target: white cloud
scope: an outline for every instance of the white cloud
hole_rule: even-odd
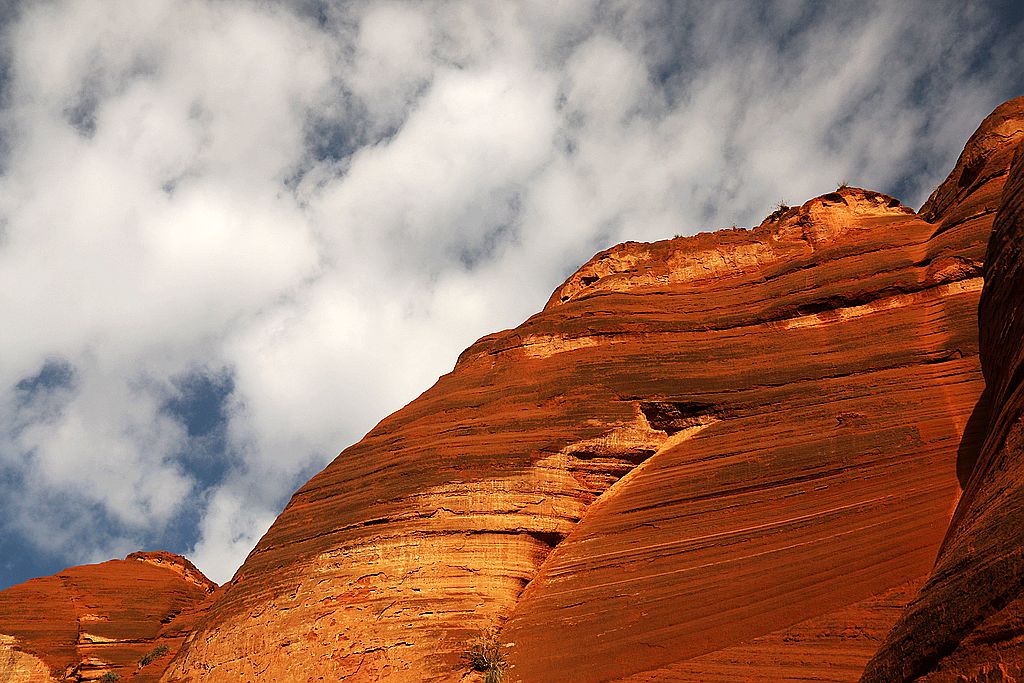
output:
[[[554,286],[592,253],[624,239],[659,239],[681,232],[757,222],[778,199],[803,200],[844,180],[885,190],[897,188],[918,204],[946,170],[975,124],[1008,93],[1016,60],[981,60],[991,17],[977,8],[904,4],[861,8],[697,3],[376,3],[326,6],[316,13],[281,5],[199,0],[92,3],[26,3],[2,35],[10,66],[1,121],[6,147],[0,191],[0,472],[22,495],[3,495],[8,530],[74,563],[170,538],[216,580],[226,581],[297,485],[380,419],[424,390],[479,335],[516,324],[541,306]],[[191,434],[188,420],[167,407],[187,376],[231,376],[219,441]]]

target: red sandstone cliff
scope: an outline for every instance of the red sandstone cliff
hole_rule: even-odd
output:
[[[454,370],[407,407],[388,418],[299,490],[169,667],[165,680],[478,680],[459,658],[469,639],[484,628],[500,627],[515,681],[855,679],[931,568],[960,493],[957,475],[968,476],[987,422],[976,408],[982,389],[976,315],[986,245],[1003,186],[1013,128],[1022,119],[1019,101],[988,118],[955,171],[918,216],[887,196],[848,187],[775,215],[754,230],[727,231],[649,244],[625,243],[596,256],[554,293],[546,309],[515,329],[484,337],[465,352]]]
[[[517,328],[485,337],[464,352],[455,369],[410,405],[385,420],[301,489],[207,612],[209,586],[199,581],[178,617],[164,625],[182,581],[162,575],[168,589],[142,613],[138,596],[122,589],[115,610],[111,590],[128,561],[79,568],[0,592],[0,677],[23,681],[83,660],[78,672],[96,677],[109,668],[142,681],[167,669],[164,681],[425,681],[478,680],[459,655],[483,628],[497,627],[511,667],[509,681],[856,681],[879,646],[864,679],[997,680],[1020,661],[1021,609],[1021,409],[1021,262],[1024,161],[1006,181],[1017,141],[1024,135],[1024,98],[996,109],[972,138],[951,175],[917,214],[884,195],[849,187],[772,215],[761,226],[648,244],[626,243],[597,255],[554,292],[546,308]],[[180,652],[139,670],[134,663],[155,643],[186,638]],[[982,350],[994,419],[986,411],[977,330],[985,250],[988,281],[982,303]],[[89,615],[107,615],[106,632],[87,624]],[[81,612],[80,602],[109,606]]]
[[[195,616],[207,608],[217,587],[184,558],[168,553],[135,553],[125,559],[70,568],[54,576],[34,579],[0,592],[0,681],[15,683],[36,683],[55,680],[91,681],[115,674],[121,681],[156,682],[180,646],[186,632],[193,628]],[[139,663],[149,655],[144,667]]]
[[[1023,97],[996,110],[1002,117],[994,130],[979,130],[979,136],[998,146],[1000,162],[994,170],[1008,172],[986,257],[985,282],[979,312],[982,362],[987,385],[987,411],[991,414],[985,442],[953,518],[935,568],[921,592],[907,610],[865,672],[863,681],[879,683],[917,679],[938,682],[1024,681],[1024,314],[1024,144]],[[970,144],[957,166],[971,168]],[[932,198],[943,196],[941,187]]]

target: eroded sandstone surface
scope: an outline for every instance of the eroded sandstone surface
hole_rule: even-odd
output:
[[[982,362],[987,385],[986,410],[991,414],[984,443],[948,531],[938,561],[919,597],[911,604],[865,672],[864,682],[919,680],[942,682],[1024,681],[1024,144],[1023,97],[997,109],[997,128],[977,134],[1002,141],[1001,159],[1013,161],[999,164],[1004,174],[1008,172],[986,257],[985,280],[979,311]],[[971,164],[970,144],[959,165]],[[942,187],[932,199],[942,196]]]
[[[15,683],[39,683],[47,681],[92,681],[115,675],[121,680],[141,683],[157,681],[180,646],[186,632],[193,628],[195,616],[208,606],[217,587],[184,558],[168,553],[133,553],[125,559],[70,568],[53,576],[35,579],[0,592],[0,681]],[[139,662],[150,655],[144,667]]]
[[[459,658],[468,641],[484,628],[499,628],[515,681],[690,680],[854,680],[930,571],[986,432],[976,315],[986,248],[1021,116],[1019,101],[1002,108],[984,123],[955,170],[919,215],[883,194],[847,187],[777,212],[755,229],[724,231],[648,244],[625,243],[596,256],[555,291],[545,309],[515,329],[487,336],[463,353],[454,370],[407,407],[388,418],[300,489],[177,655],[164,680],[415,681],[479,680]]]
[[[109,670],[131,680],[196,681],[479,681],[460,654],[483,629],[496,629],[510,665],[506,681],[847,681],[864,680],[1011,681],[1020,678],[1024,632],[1022,367],[1024,363],[1023,273],[1024,97],[997,108],[972,137],[952,173],[917,213],[882,193],[846,187],[772,214],[753,230],[734,229],[647,244],[625,243],[598,254],[556,290],[543,310],[518,327],[479,339],[435,386],[383,422],[300,489],[230,583],[219,590],[177,556],[144,554],[31,581],[0,593],[0,680],[97,679]],[[170,650],[140,669],[137,661],[161,642]]]

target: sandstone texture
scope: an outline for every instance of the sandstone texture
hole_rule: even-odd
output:
[[[131,681],[481,681],[461,655],[482,630],[494,630],[507,658],[506,682],[797,681],[1024,681],[1024,317],[1019,312],[1024,296],[1024,97],[1000,106],[973,135],[949,177],[917,214],[892,197],[849,186],[772,214],[760,225],[647,244],[628,242],[598,254],[555,291],[543,310],[518,327],[479,339],[434,387],[384,421],[301,488],[228,585],[218,590],[184,559],[165,553],[144,553],[27,582],[0,593],[0,681],[95,680],[110,672]],[[161,644],[169,649],[140,668],[139,661]]]
[[[185,559],[168,552],[130,554],[126,559],[70,568],[54,576],[34,579],[0,592],[0,681],[35,683],[47,681],[93,681],[115,673],[121,681],[145,682],[158,680],[194,623],[195,617],[211,603],[216,586]],[[140,666],[140,660],[151,654],[146,666]]]
[[[755,229],[723,231],[649,244],[625,243],[597,255],[555,291],[544,310],[517,328],[484,337],[463,353],[453,371],[408,406],[389,417],[300,489],[187,640],[165,674],[164,681],[480,681],[459,655],[482,629],[497,628],[509,660],[508,681],[855,680],[931,570],[965,482],[993,456],[978,453],[987,428],[976,321],[985,254],[1022,116],[1019,103],[1009,103],[984,122],[957,167],[919,215],[890,196],[847,187],[773,214]],[[964,512],[954,529],[976,523]]]
[[[981,409],[990,414],[985,441],[961,498],[933,572],[919,595],[904,614],[864,673],[864,682],[919,680],[941,682],[1024,681],[1024,382],[1024,180],[1024,97],[1004,104],[972,140],[974,148],[998,149],[999,166],[975,172],[977,154],[969,143],[958,165],[963,177],[973,178],[997,172],[1007,175],[986,257],[985,282],[979,312],[982,363],[987,386],[986,397]],[[943,185],[929,201],[940,211],[945,200],[957,192]]]

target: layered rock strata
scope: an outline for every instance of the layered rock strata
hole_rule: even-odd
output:
[[[985,281],[979,312],[982,363],[987,384],[987,436],[947,534],[938,562],[918,598],[912,603],[864,673],[864,682],[920,680],[940,682],[1024,681],[1024,141],[1024,98],[1018,98],[997,110],[999,127],[988,134],[988,141],[998,140],[1000,163],[996,170],[1009,168],[986,258]],[[957,167],[973,168],[969,145]],[[934,205],[942,206],[942,188],[933,195]]]
[[[544,310],[519,327],[483,338],[462,354],[455,369],[409,406],[388,418],[300,490],[227,587],[219,591],[181,557],[152,553],[70,570],[0,592],[0,681],[95,680],[112,673],[134,681],[428,681],[479,680],[460,655],[482,629],[498,628],[512,681],[620,681],[856,680],[881,642],[864,680],[986,681],[1019,678],[1024,638],[1024,571],[1020,570],[1022,365],[1021,266],[1024,161],[1013,156],[1024,130],[1024,99],[997,108],[972,137],[956,167],[918,214],[879,193],[847,187],[773,214],[755,229],[722,231],[650,244],[626,243],[597,255],[555,291]],[[981,311],[982,349],[989,389],[984,398],[977,329],[983,265],[987,277]]]
[[[987,423],[976,409],[982,390],[976,319],[985,249],[1005,177],[1005,144],[977,144],[977,159],[943,183],[921,217],[885,195],[848,187],[776,213],[755,229],[726,231],[648,244],[626,243],[599,254],[556,290],[545,309],[517,328],[485,337],[464,352],[454,370],[407,407],[386,419],[298,491],[168,668],[165,680],[423,681],[476,680],[459,655],[479,630],[500,626],[514,681],[854,679],[932,566],[960,492],[958,476],[969,476]],[[976,135],[1018,119],[999,110]]]
[[[139,682],[157,681],[180,646],[186,632],[193,628],[195,619],[211,602],[216,586],[184,558],[169,553],[135,553],[122,560],[70,568],[54,576],[34,579],[0,592],[0,681],[35,683],[47,681],[90,681],[103,679]]]

